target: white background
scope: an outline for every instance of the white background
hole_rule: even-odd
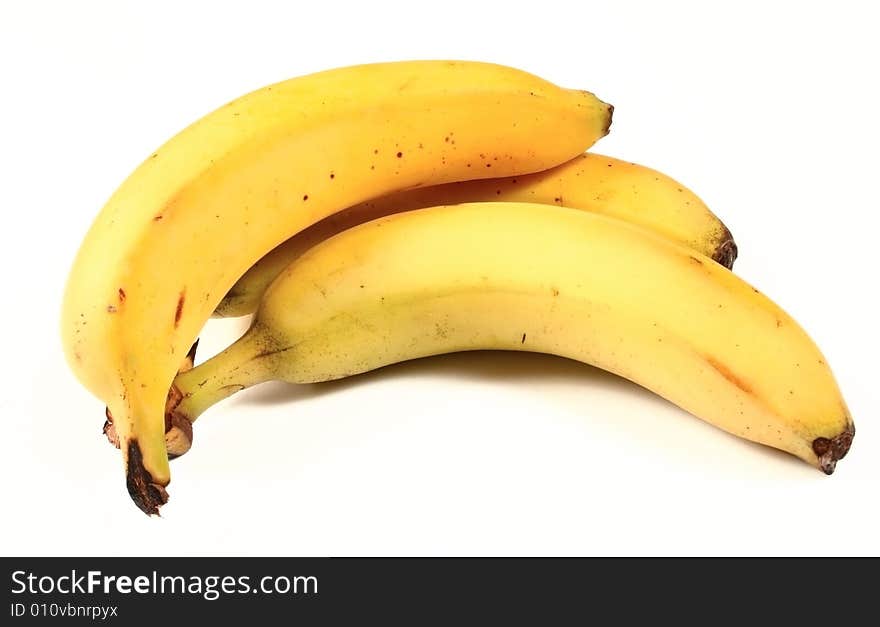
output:
[[[321,2],[21,2],[0,4],[0,161],[3,226],[2,474],[4,492],[0,554],[336,555],[353,554],[880,554],[880,404],[878,400],[878,116],[876,23],[865,2],[654,3],[614,2]],[[517,66],[567,86],[589,89],[616,106],[613,132],[595,150],[662,169],[694,189],[728,223],[741,248],[736,271],[793,313],[823,349],[840,382],[859,430],[851,452],[831,478],[789,456],[730,437],[635,386],[591,368],[548,356],[486,353],[435,358],[320,387],[266,384],[214,408],[197,423],[194,450],[173,464],[172,498],[160,519],[147,519],[127,500],[119,457],[100,436],[103,405],[81,388],[63,363],[58,330],[60,298],[69,265],[92,218],[122,179],[159,144],[192,121],[236,96],[270,82],[335,66],[410,58],[480,59]],[[204,337],[202,358],[233,339],[242,322],[211,323]]]

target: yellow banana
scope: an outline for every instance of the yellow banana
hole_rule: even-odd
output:
[[[589,152],[552,169],[525,176],[477,180],[413,189],[371,200],[330,216],[281,244],[261,259],[239,279],[217,308],[215,315],[221,317],[246,315],[255,311],[263,293],[271,282],[288,264],[317,243],[355,225],[393,213],[438,205],[482,201],[516,201],[552,204],[597,212],[642,226],[683,244],[731,268],[737,254],[737,247],[728,229],[693,192],[675,180],[650,168]]]
[[[163,419],[166,396],[181,361],[207,319],[236,280],[263,255],[289,237],[330,214],[376,196],[409,188],[467,179],[517,175],[546,169],[575,157],[608,131],[612,109],[588,92],[563,89],[524,72],[502,66],[468,62],[427,61],[366,65],[328,71],[268,86],[221,107],[178,134],[142,163],[111,197],[91,227],[76,258],[67,284],[62,313],[62,335],[67,361],[82,383],[108,406],[123,454],[129,493],[143,511],[155,514],[168,497],[164,489],[170,480]]]
[[[269,287],[249,331],[228,349],[175,379],[174,396],[183,400],[169,411],[179,420],[192,420],[217,401],[241,389],[271,379],[308,383],[337,379],[401,361],[455,351],[498,349],[551,353],[592,364],[636,382],[699,417],[735,435],[789,452],[830,474],[850,446],[855,427],[825,358],[799,325],[772,301],[716,262],[677,243],[613,218],[561,207],[521,203],[476,203],[424,209],[382,218],[350,229],[316,246],[290,265]]]

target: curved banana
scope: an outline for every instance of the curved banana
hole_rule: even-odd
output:
[[[305,384],[337,379],[406,360],[455,351],[498,349],[551,353],[592,364],[636,382],[699,417],[731,433],[791,453],[830,474],[849,448],[855,430],[847,408],[823,355],[797,323],[777,305],[721,265],[685,247],[618,220],[561,207],[519,203],[478,203],[416,210],[365,223],[318,245],[288,267],[268,289],[250,330],[228,349],[175,379],[175,397],[183,400],[169,410],[176,418],[192,420],[221,398],[270,378]]]
[[[289,237],[330,214],[373,197],[408,188],[467,179],[520,174],[547,169],[578,155],[608,131],[612,108],[587,92],[563,89],[524,72],[496,65],[467,62],[427,61],[367,65],[328,71],[265,87],[216,110],[177,135],[141,164],[112,196],[91,227],[74,262],[63,304],[62,333],[67,361],[82,383],[108,406],[123,453],[129,493],[143,511],[155,514],[168,497],[164,488],[170,480],[163,415],[167,393],[180,363],[207,319],[236,280],[263,255]]]
[[[653,169],[598,154],[587,153],[552,169],[525,176],[467,181],[404,191],[362,203],[325,219],[281,244],[261,259],[239,279],[217,308],[214,316],[225,317],[246,315],[254,312],[265,289],[287,265],[317,243],[355,225],[390,214],[431,206],[481,201],[516,201],[558,205],[600,213],[645,227],[691,248],[731,269],[737,254],[737,247],[729,230],[696,195],[679,182]]]

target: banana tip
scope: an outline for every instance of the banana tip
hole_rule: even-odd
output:
[[[726,239],[718,246],[714,253],[713,258],[716,262],[728,269],[732,269],[734,262],[738,256],[738,247],[728,230]]]
[[[812,444],[812,448],[818,459],[819,468],[827,475],[831,475],[835,470],[837,462],[845,457],[849,450],[854,436],[855,430],[854,426],[851,422],[844,431],[835,437],[830,439],[822,437],[816,438]]]
[[[113,417],[108,406],[105,409],[105,420],[102,431],[111,445],[118,449],[120,448],[120,440],[113,421]]]
[[[177,384],[173,384],[166,399],[165,418],[165,433],[166,449],[170,459],[174,459],[184,454],[191,448],[193,440],[193,433],[192,422],[177,409],[184,397]]]
[[[610,103],[606,103],[607,109],[607,120],[604,128],[603,135],[608,135],[613,121],[614,106]]]
[[[177,386],[173,384],[166,400],[165,425],[166,432],[165,437],[167,451],[170,459],[174,459],[184,454],[191,448],[193,439],[192,422],[175,410],[184,397]],[[183,363],[179,369],[178,374],[186,372],[193,368],[199,340],[197,339],[191,347],[186,356]]]
[[[128,492],[131,498],[141,511],[150,516],[159,514],[159,508],[167,502],[169,497],[163,485],[155,482],[143,463],[143,459],[138,442],[130,439],[127,450],[126,479]]]
[[[193,436],[192,422],[175,410],[182,397],[176,387],[173,386],[168,398],[165,419],[165,439],[167,452],[170,460],[184,455],[192,446]],[[113,421],[112,415],[108,407],[105,412],[106,418],[102,431],[109,443],[117,449],[121,448],[121,441]]]
[[[193,430],[191,421],[185,417],[173,411],[166,415],[166,431],[165,435],[166,449],[168,453],[169,459],[174,459],[184,454],[191,448],[193,439]]]

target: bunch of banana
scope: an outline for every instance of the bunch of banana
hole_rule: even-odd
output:
[[[167,499],[168,458],[186,452],[192,441],[191,422],[209,406],[232,393],[269,378],[309,383],[334,379],[408,359],[445,352],[491,348],[549,352],[594,364],[637,382],[729,432],[791,452],[828,473],[847,452],[854,432],[851,419],[823,356],[791,317],[729,271],[737,250],[729,231],[694,194],[672,179],[650,169],[583,151],[608,132],[613,109],[588,92],[563,89],[516,69],[484,63],[431,61],[366,65],[328,71],[279,83],[246,95],[199,120],[156,151],[114,193],[90,229],[74,263],[64,299],[62,329],[67,360],[83,384],[107,405],[105,433],[121,448],[129,494],[142,511],[153,515]],[[195,339],[210,316],[251,313],[260,306],[249,333],[219,355],[192,369]]]

